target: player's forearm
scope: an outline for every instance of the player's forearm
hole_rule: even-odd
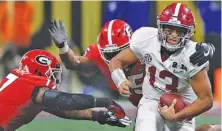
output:
[[[63,92],[59,92],[54,90],[50,90],[46,88],[42,87],[44,88],[35,88],[32,94],[32,101],[37,104],[41,104],[48,108],[52,109],[67,110],[82,110],[97,107],[108,107],[112,102],[112,100],[107,98],[96,98],[90,95],[82,94],[71,94]]]
[[[114,57],[112,59],[109,64],[109,69],[111,73],[113,70],[120,68],[118,69],[121,69],[127,65],[129,65],[137,61],[138,59],[133,53],[130,48],[127,48],[123,50]]]
[[[73,110],[69,111],[67,110],[63,110],[51,109],[47,108],[43,111],[45,111],[52,114],[65,119],[69,119],[80,120],[92,120],[92,111],[91,109],[81,110]]]
[[[80,56],[78,56],[70,49],[69,48],[68,52],[67,52],[63,54],[60,53],[60,57],[63,63],[67,69],[72,69],[78,66],[79,64]]]
[[[115,57],[110,61],[109,66],[109,68],[110,72],[114,71],[114,70],[119,68],[120,69],[124,68],[123,67],[123,62],[116,57]]]
[[[209,96],[209,97],[206,96],[205,98],[201,99],[198,98],[195,102],[190,105],[189,105],[185,108],[179,112],[177,114],[176,112],[175,119],[175,120],[179,120],[180,121],[185,119],[189,119],[194,117],[208,110],[212,107],[213,103],[213,98]]]
[[[119,86],[123,81],[127,80],[126,76],[123,70],[122,71],[123,65],[123,63],[119,60],[117,59],[119,58],[114,57],[111,61],[109,65],[110,70],[111,74],[111,77],[116,86],[119,87]]]
[[[100,111],[93,111],[92,109],[80,110],[72,110],[70,111],[66,110],[62,110],[47,108],[46,108],[43,110],[49,113],[57,116],[61,118],[67,119],[78,120],[87,120],[96,121],[101,124],[105,124],[109,121],[111,121],[107,119],[111,116],[106,113],[108,112]]]
[[[70,116],[71,119],[80,120],[92,120],[92,110],[90,109],[86,109],[88,110],[77,110],[69,111],[65,111],[66,115],[66,116]]]

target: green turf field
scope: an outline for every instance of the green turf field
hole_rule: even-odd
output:
[[[45,114],[47,115],[41,115],[39,116],[33,121],[27,125],[24,126],[17,130],[20,131],[132,131],[133,129],[133,123],[130,127],[124,128],[113,127],[106,125],[100,125],[96,122],[86,121],[68,120],[62,119],[49,115]],[[217,124],[221,123],[221,111],[222,110],[213,108],[211,111],[209,111],[206,113],[197,117],[196,120],[196,126],[198,126],[202,124],[213,124],[211,123]],[[134,111],[128,111],[132,114],[136,112]],[[127,103],[126,107],[128,105]]]
[[[60,120],[36,120],[27,125],[24,126],[19,129],[18,131],[100,131],[98,130],[105,131],[117,131],[115,130],[122,131],[132,131],[133,127],[133,126],[126,128],[122,128],[107,126],[102,126],[96,123],[97,122],[81,121],[68,120],[64,120],[58,119]],[[220,119],[218,118],[215,119],[215,117],[198,117],[197,120],[197,126],[204,123],[220,123]]]

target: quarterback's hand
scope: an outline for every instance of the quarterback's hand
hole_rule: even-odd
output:
[[[213,56],[215,50],[215,46],[214,48],[213,44],[209,43],[199,43],[201,44],[196,44],[196,52],[190,56],[190,62],[194,65],[198,64],[197,65],[199,66],[203,64],[207,61],[211,59]]]
[[[158,106],[158,110],[162,117],[167,120],[170,121],[174,121],[175,119],[175,113],[176,115],[175,111],[174,107],[175,107],[177,101],[175,98],[172,103],[169,107],[165,105],[166,106],[161,107],[160,103]]]
[[[60,21],[54,20],[52,20],[50,24],[50,26],[49,31],[54,42],[58,48],[63,48],[65,44],[66,42],[67,44],[68,39],[67,30],[66,32],[65,26],[63,22],[64,21],[58,20]]]
[[[103,124],[107,124],[113,126],[124,127],[129,126],[132,122],[126,115],[125,117],[120,119],[116,116],[115,116],[113,112],[107,111],[109,112],[99,111],[100,112],[93,111],[92,115],[92,119],[95,121],[98,121],[98,123]]]
[[[125,97],[130,97],[130,95],[132,95],[130,91],[131,84],[129,80],[126,80],[122,82],[118,88],[118,90],[120,94],[121,95]]]

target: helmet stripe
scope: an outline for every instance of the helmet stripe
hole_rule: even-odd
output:
[[[108,37],[108,41],[109,45],[112,45],[112,33],[111,35],[112,31],[112,26],[115,20],[113,20],[109,23],[108,28],[108,35],[107,33]]]
[[[174,15],[172,16],[178,17],[179,12],[181,4],[182,3],[177,3],[176,6],[174,13]]]

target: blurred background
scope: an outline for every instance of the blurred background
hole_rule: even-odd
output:
[[[52,42],[48,30],[51,19],[62,19],[66,26],[69,35],[70,47],[78,54],[83,55],[85,49],[91,44],[96,43],[96,39],[102,25],[108,21],[116,18],[124,20],[130,24],[134,31],[142,26],[149,26],[156,27],[156,16],[168,5],[172,3],[171,1],[97,1],[0,1],[0,55],[1,69],[0,67],[1,77],[4,77],[11,69],[17,66],[22,55],[29,50],[38,48],[41,49],[46,49],[58,57],[58,50]],[[208,42],[213,43],[216,49],[214,56],[210,63],[209,76],[214,94],[215,102],[214,107],[209,111],[197,117],[196,122],[196,126],[201,124],[214,123],[216,124],[221,123],[221,1],[182,1],[194,12],[196,23],[196,32],[192,39],[199,42]],[[92,77],[87,77],[87,78],[80,73],[64,69],[62,79],[63,81],[61,91],[91,94],[97,96],[106,96],[111,97],[119,101],[119,103],[123,105],[129,116],[133,119],[135,118],[136,108],[131,105],[128,101],[120,97],[117,93],[110,90],[104,78],[101,74],[98,69],[85,69],[97,71]],[[74,130],[83,131],[89,130],[93,131],[102,130],[106,131],[117,130],[132,130],[133,126],[126,128],[121,128],[105,126],[101,126],[97,123],[88,121],[75,121],[56,118],[46,113],[42,113],[30,124],[19,129],[19,131],[26,131],[30,130],[35,131],[39,130],[44,131],[52,130],[57,131],[70,131]]]

